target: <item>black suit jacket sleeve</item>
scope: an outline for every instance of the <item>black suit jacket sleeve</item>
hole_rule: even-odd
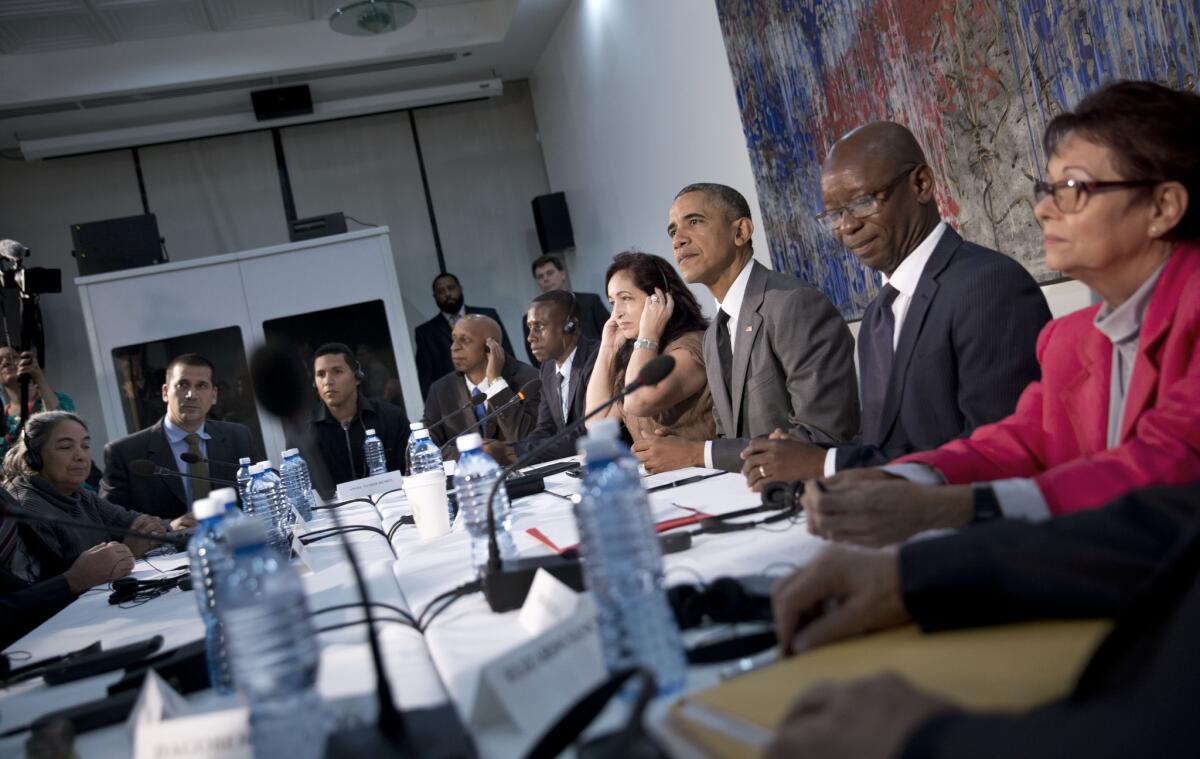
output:
[[[601,297],[591,293],[587,293],[587,299],[581,299],[583,308],[582,319],[586,324],[583,333],[594,339],[598,340],[602,337],[604,326],[610,315],[604,305]]]
[[[111,441],[104,446],[104,471],[99,491],[101,498],[110,502],[124,505],[132,503],[132,496],[130,488],[130,481],[129,462],[121,447],[115,445],[116,441]]]
[[[75,595],[71,592],[66,579],[61,575],[30,585],[0,568],[0,650],[7,647],[59,612],[75,599]]]
[[[1113,617],[1125,611],[1158,570],[1166,555],[1184,538],[1195,515],[1199,486],[1190,488],[1153,489],[1134,492],[1101,509],[1084,512],[1037,524],[1008,519],[971,528],[949,537],[908,543],[900,552],[902,592],[907,607],[915,622],[926,631],[1005,623],[1038,618]]]
[[[523,439],[532,433],[539,421],[541,406],[541,388],[539,387],[527,393],[527,399],[496,416],[497,428],[503,440],[510,443]],[[504,379],[509,386],[488,401],[489,412],[499,408],[509,401],[530,381],[539,377],[539,372],[531,367],[520,363],[512,358],[511,363],[517,365],[511,371],[507,365]]]

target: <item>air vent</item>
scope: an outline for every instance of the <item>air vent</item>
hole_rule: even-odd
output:
[[[324,69],[319,71],[287,75],[276,77],[276,81],[280,84],[311,81],[319,79],[379,72],[397,69],[454,62],[457,58],[457,54],[452,53],[419,57],[337,68]]]
[[[27,116],[34,116],[78,110],[82,107],[77,102],[65,102],[21,107],[6,109],[0,109],[0,119],[15,118]]]

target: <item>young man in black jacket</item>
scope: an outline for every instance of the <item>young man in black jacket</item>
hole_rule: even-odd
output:
[[[367,429],[373,429],[384,445],[388,471],[402,470],[410,424],[403,410],[393,404],[368,398],[359,390],[364,377],[358,361],[347,345],[340,343],[326,343],[316,350],[313,361],[315,387],[322,402],[311,424],[313,435],[332,482],[338,484],[368,476],[363,447]]]

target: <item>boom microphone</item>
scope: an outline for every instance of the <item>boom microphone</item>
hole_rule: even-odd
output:
[[[236,469],[240,466],[231,462],[221,461],[203,457],[189,451],[181,454],[179,458],[187,464],[205,463],[231,467]]]
[[[488,548],[488,560],[483,577],[483,589],[492,611],[502,612],[519,608],[523,603],[537,569],[544,568],[559,579],[582,590],[582,577],[578,559],[567,560],[557,556],[532,558],[513,561],[505,568],[500,557],[495,525],[494,500],[499,487],[512,472],[531,463],[544,451],[580,429],[590,419],[631,393],[643,387],[655,386],[669,375],[675,367],[675,359],[668,355],[660,355],[642,367],[636,379],[595,409],[523,455],[503,470],[490,491],[487,504]]]
[[[439,448],[442,453],[461,436],[476,429],[481,428],[483,424],[512,407],[527,400],[535,392],[540,390],[541,378],[534,378],[525,384],[512,398],[448,440]]]
[[[116,534],[175,546],[186,549],[190,535],[186,534],[176,534],[168,532],[157,534],[138,531],[76,519],[55,516],[32,512],[9,505],[6,498],[0,498],[0,517],[7,517],[17,521],[63,525],[108,534]]]
[[[181,472],[160,466],[147,459],[136,459],[130,462],[129,468],[132,473],[138,476],[170,476],[182,478],[203,480],[208,482],[236,488],[237,482]]]
[[[486,394],[476,390],[471,396],[468,402],[459,408],[449,412],[432,424],[426,427],[426,431],[431,431],[439,427],[445,423],[456,414],[469,412],[475,406],[486,403],[487,398]]]

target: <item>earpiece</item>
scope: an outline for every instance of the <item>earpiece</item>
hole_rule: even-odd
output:
[[[575,333],[578,328],[578,325],[574,317],[576,309],[576,297],[572,291],[568,291],[571,299],[571,303],[568,309],[567,316],[567,320],[562,329],[564,335],[569,335]]]
[[[706,587],[687,584],[670,587],[667,591],[667,598],[681,630],[699,627],[707,620],[721,624],[751,621],[772,621],[770,596],[754,594],[748,591],[739,580],[729,577],[722,577],[716,579]]]
[[[43,459],[39,451],[35,451],[32,447],[27,432],[23,430],[22,435],[25,446],[25,452],[24,457],[26,465],[33,471],[40,472],[43,467]]]

